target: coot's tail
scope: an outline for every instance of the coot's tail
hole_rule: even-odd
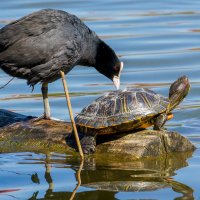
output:
[[[1,53],[4,49],[4,46],[0,43],[0,51]]]
[[[2,86],[1,85],[0,83],[0,89],[2,89],[8,85],[15,77],[12,77],[9,81]],[[4,67],[2,66],[4,66],[2,62],[1,61],[0,59],[0,69],[1,69],[7,73]],[[1,45],[0,47],[0,52],[1,50]]]
[[[15,77],[12,77],[7,83],[2,86],[0,86],[0,89],[2,89],[8,85]]]

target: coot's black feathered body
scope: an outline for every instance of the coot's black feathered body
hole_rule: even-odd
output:
[[[114,81],[115,85],[119,87],[119,77],[122,66],[114,51],[107,45],[77,17],[66,12],[58,10],[46,9],[31,14],[11,23],[0,29],[0,68],[4,70],[7,73],[15,77],[26,79],[29,85],[33,86],[39,82],[43,83],[43,88],[47,86],[48,82],[52,82],[60,78],[60,69],[67,73],[76,65],[93,66],[101,73],[110,79]],[[46,90],[42,90],[43,94],[48,92]]]
[[[98,62],[111,62],[113,66],[120,65],[119,61],[112,49],[99,39],[97,35],[92,31],[80,20],[75,16],[59,10],[54,10],[46,9],[29,15],[6,26],[0,30],[0,58],[1,68],[10,75],[26,79],[28,80],[28,84],[33,85],[39,82],[50,82],[54,81],[60,77],[59,70],[62,69],[67,73],[77,64],[81,65],[96,66],[98,70],[97,56],[99,45],[108,50],[107,51],[108,55],[104,55],[103,58],[107,56],[108,60],[101,60]],[[107,66],[99,66],[102,67],[109,67]]]

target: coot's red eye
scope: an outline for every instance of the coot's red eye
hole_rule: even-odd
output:
[[[118,72],[120,69],[120,67],[119,66],[115,66],[113,67],[114,71]]]

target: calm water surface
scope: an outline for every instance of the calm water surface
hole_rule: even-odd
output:
[[[103,163],[94,157],[89,159],[81,166],[78,159],[69,154],[60,154],[51,152],[47,154],[29,152],[0,154],[0,199],[4,200],[11,199],[90,199],[94,200],[107,199],[200,199],[200,146],[200,100],[200,1],[194,0],[164,0],[149,1],[145,0],[95,0],[68,1],[62,0],[0,0],[0,27],[29,13],[44,8],[52,8],[61,9],[75,14],[79,17],[117,52],[125,66],[121,78],[121,87],[133,86],[138,87],[147,87],[164,95],[168,95],[168,90],[171,83],[181,75],[188,75],[192,87],[188,96],[174,112],[175,118],[167,123],[167,129],[178,131],[191,140],[199,148],[191,155],[179,155],[172,158],[166,157],[163,161],[159,160],[130,162],[126,161],[122,162],[108,161]],[[77,66],[67,76],[74,114],[80,112],[82,108],[107,91],[114,90],[113,84],[107,79],[91,68]],[[40,94],[40,85],[36,86],[33,93],[24,80],[16,79],[0,92],[0,107],[29,115],[39,115],[44,111]],[[49,85],[52,116],[65,120],[69,120],[68,112],[63,92],[61,79]],[[11,78],[0,70],[0,84],[3,85]],[[80,177],[82,181],[80,187],[76,187]]]

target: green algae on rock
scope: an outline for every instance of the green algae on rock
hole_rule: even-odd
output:
[[[0,128],[0,152],[32,151],[48,152],[50,151],[63,153],[64,152],[76,155],[73,149],[66,144],[66,137],[72,132],[71,123],[65,122],[63,121],[47,120],[34,121],[26,116],[1,109],[0,112],[0,122],[6,122],[3,127]],[[142,130],[134,133],[113,135],[107,136],[109,135],[102,136],[97,138],[97,145],[95,157],[115,157],[116,153],[120,157],[135,159],[153,157],[157,157],[176,152],[187,152],[192,151],[196,148],[188,139],[176,132],[148,130]]]

